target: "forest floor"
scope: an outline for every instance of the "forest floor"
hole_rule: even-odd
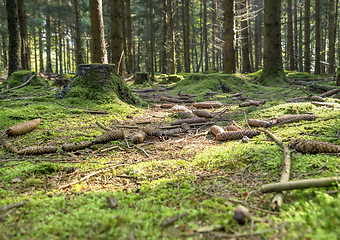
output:
[[[209,130],[214,123],[225,129],[230,125],[249,130],[246,119],[271,120],[288,115],[311,114],[319,117],[313,121],[288,122],[265,128],[286,144],[293,139],[319,140],[339,145],[340,124],[338,95],[324,99],[333,107],[317,106],[306,99],[298,102],[286,102],[287,99],[307,96],[298,85],[289,84],[270,88],[256,83],[256,73],[251,76],[215,74],[185,74],[185,79],[178,83],[161,85],[156,82],[141,86],[132,84],[133,91],[149,103],[147,107],[131,106],[118,100],[111,104],[98,104],[85,101],[76,105],[66,100],[55,101],[55,95],[61,88],[54,86],[27,86],[0,95],[0,144],[11,143],[20,150],[35,146],[57,146],[58,152],[40,155],[20,155],[0,147],[0,239],[216,239],[336,239],[340,234],[340,214],[337,208],[340,203],[338,186],[286,191],[281,211],[273,211],[270,206],[275,193],[261,193],[261,187],[265,184],[280,181],[284,155],[281,147],[263,132],[246,143],[239,140],[217,142]],[[187,132],[165,134],[161,137],[149,136],[142,144],[133,144],[132,140],[135,133],[151,125],[164,132],[181,115],[173,109],[164,109],[160,104],[160,97],[176,97],[180,93],[196,94],[195,101],[220,101],[224,106],[205,110],[214,116],[201,125],[192,126]],[[305,179],[335,176],[339,174],[340,160],[338,154],[305,154],[291,150],[291,181]],[[93,145],[81,150],[66,152],[61,150],[63,144],[90,141],[109,130],[124,131],[125,138]],[[312,83],[335,88],[332,78],[310,76],[300,73],[291,73],[291,80],[308,82],[304,90],[313,95],[320,95],[323,91],[313,87]],[[16,124],[37,118],[42,118],[39,126],[31,132],[20,136],[6,136],[6,129]],[[251,218],[242,226],[233,219],[234,210],[239,204],[249,209]],[[258,106],[239,107],[243,101],[266,99],[266,103]],[[191,111],[196,110],[191,103],[183,104]],[[236,92],[242,92],[243,98],[232,98]],[[208,96],[205,92],[217,92]]]

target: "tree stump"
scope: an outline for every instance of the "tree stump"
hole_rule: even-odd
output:
[[[149,81],[150,80],[149,78],[149,74],[144,72],[139,72],[141,73],[135,73],[134,78],[134,84],[142,84]]]
[[[120,78],[115,72],[116,68],[115,65],[109,64],[84,64],[82,65],[78,65],[77,70],[77,77],[73,80],[71,88],[68,91],[66,97],[69,98],[74,98],[71,100],[78,101],[83,101],[84,99],[94,101],[101,103],[111,103],[117,101],[117,97],[122,100],[128,103],[135,104],[141,102],[139,98],[133,95],[130,88]]]

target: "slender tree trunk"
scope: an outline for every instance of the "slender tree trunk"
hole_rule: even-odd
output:
[[[310,73],[311,65],[310,46],[310,0],[305,0],[305,23],[304,27],[305,27],[304,35],[305,39],[304,43],[305,51],[304,50],[305,63],[304,72]]]
[[[79,13],[78,0],[73,0],[73,11],[74,15],[75,31],[75,42],[76,60],[76,65],[83,64],[82,52],[81,41],[81,33],[80,24]]]
[[[92,50],[91,48],[92,53],[91,55],[92,59],[92,63],[100,63],[105,64],[108,62],[107,57],[107,53],[105,44],[104,31],[104,27],[102,11],[102,0],[90,0],[90,7],[91,29],[91,34]],[[113,0],[112,3],[114,7],[112,10],[115,11],[121,11],[121,7],[120,2],[122,0]],[[121,19],[121,15],[117,17]],[[117,28],[121,28],[121,24]],[[119,21],[114,24],[119,24]],[[119,59],[118,61],[112,63],[118,63]],[[122,53],[120,51],[119,55]],[[119,40],[122,42],[122,39]]]
[[[293,28],[292,11],[292,0],[288,0],[288,7],[287,11],[288,15],[288,35],[287,35],[289,59],[289,69],[290,71],[294,71],[294,54],[293,37]]]
[[[285,80],[285,75],[283,69],[282,61],[281,38],[281,1],[264,0],[264,65],[261,77],[260,82],[267,85],[276,84],[282,82],[282,80]]]
[[[44,68],[43,53],[43,46],[42,31],[42,27],[41,27],[38,29],[39,33],[38,31],[39,39],[39,62],[40,64],[39,68],[39,72],[42,73],[44,72]]]
[[[175,40],[173,15],[173,5],[172,1],[174,0],[169,0],[169,17],[170,35],[169,37],[171,42],[170,45],[170,73],[172,74],[176,74],[176,70],[175,65],[176,61],[175,54]]]
[[[150,33],[149,31],[150,37],[150,62],[151,76],[154,77],[153,59],[154,57],[154,46],[153,29],[153,7],[152,0],[149,0],[149,21]]]
[[[248,43],[249,51],[250,67],[250,72],[253,72],[254,68],[254,61],[253,52],[252,35],[252,30],[251,26],[252,26],[250,19],[248,19]],[[250,13],[250,9],[249,0],[247,0],[246,3],[247,11],[247,15],[251,14]]]
[[[141,46],[140,36],[139,34],[138,39],[138,48],[137,52],[138,50],[137,63],[137,71],[139,72],[141,71],[140,64],[141,49],[140,44]]]
[[[57,74],[59,73],[58,58],[58,33],[57,22],[56,20],[54,24],[55,28],[55,66],[56,64],[55,69],[56,69],[55,73]]]
[[[67,72],[69,73],[71,72],[71,68],[70,55],[70,43],[69,39],[70,41],[69,36],[66,40],[66,48],[67,64]],[[69,30],[68,31],[69,33]]]
[[[59,29],[58,35],[59,39],[59,43],[58,41],[59,47],[59,66],[60,74],[64,73],[63,72],[63,70],[62,51],[63,47],[62,43],[63,33],[61,22],[60,20],[58,21]]]
[[[299,62],[298,60],[299,64],[299,71],[302,72],[303,72],[304,67],[303,64],[303,57],[304,59],[303,53],[304,55],[302,48],[303,44],[303,40],[302,36],[303,30],[302,24],[303,20],[303,16],[302,12],[303,10],[301,6],[300,8],[300,14],[299,18],[300,16],[299,27],[300,25],[299,30]]]
[[[2,39],[2,57],[3,67],[6,68],[7,66],[7,36],[5,31],[2,31],[1,35]]]
[[[314,73],[315,75],[319,75],[321,71],[320,61],[321,47],[320,36],[321,31],[320,26],[321,22],[320,15],[320,0],[315,0],[315,40],[315,69]]]
[[[191,58],[191,65],[194,72],[195,66],[195,56],[193,47],[196,46],[197,40],[196,41],[196,36],[195,27],[196,23],[194,15],[194,10],[191,10],[191,23],[190,23],[192,31],[191,32],[191,42],[190,46]],[[191,9],[195,9],[194,2],[193,2],[191,6]],[[196,56],[197,58],[197,55]],[[197,59],[196,60],[197,62]]]
[[[163,48],[162,53],[162,72],[163,74],[167,74],[168,70],[167,67],[167,26],[168,28],[167,19],[167,0],[163,0],[163,40],[162,44]]]
[[[209,63],[208,50],[207,29],[207,0],[203,0],[203,6],[204,10],[203,15],[203,28],[204,46],[204,51],[205,67],[205,71],[208,71],[209,69]]]
[[[236,69],[235,61],[234,40],[234,10],[233,12],[234,5],[234,1],[232,0],[224,0],[223,4],[224,12],[224,43],[224,72],[227,73],[235,73]]]
[[[20,28],[21,46],[21,68],[26,70],[30,70],[31,66],[30,65],[30,51],[28,43],[27,23],[27,17],[25,7],[25,0],[17,0],[19,24]]]
[[[335,53],[334,48],[335,50],[334,25],[334,0],[329,0],[329,37],[328,42],[329,40],[328,55],[328,64],[329,62],[328,69],[328,74],[333,74],[334,72],[335,57]]]
[[[298,54],[298,27],[297,10],[297,1],[299,0],[294,0],[294,41],[294,70],[298,70],[298,62],[296,60],[295,55]]]
[[[203,62],[204,44],[204,39],[203,28],[203,24],[202,24],[204,16],[203,13],[203,6],[204,5],[200,4],[200,51],[201,49],[200,54],[200,60],[198,66],[196,70],[196,72],[199,72],[199,68],[202,66],[201,70],[203,73],[204,69]]]
[[[243,72],[247,72],[247,73],[251,72],[250,59],[249,60],[250,52],[249,54],[248,35],[249,28],[248,21],[248,17],[250,17],[246,14],[247,12],[247,5],[246,1],[248,0],[242,0],[241,3],[240,9],[241,9],[244,15],[244,17],[241,21],[241,26],[242,30],[241,33],[242,53],[242,62]]]
[[[263,0],[256,0],[255,3],[256,7],[257,6],[256,10],[258,11],[257,15],[255,19],[255,71],[258,71],[262,66],[262,53],[263,43],[262,39],[263,33],[263,25],[262,27],[263,21]]]
[[[126,66],[128,65],[127,54],[127,38],[126,21],[126,13],[125,0],[121,0],[122,4],[122,23],[123,41],[123,48],[124,54],[122,60],[123,62],[124,60],[123,68],[124,66],[124,72],[126,72]]]
[[[38,74],[38,65],[37,50],[37,43],[36,36],[37,38],[36,33],[36,28],[34,28],[33,31],[33,36],[34,52],[35,66],[35,70]]]
[[[46,52],[47,56],[46,65],[46,71],[49,74],[53,72],[52,68],[51,55],[51,25],[50,16],[46,16]]]
[[[183,23],[184,31],[184,56],[185,62],[184,60],[185,66],[185,72],[190,73],[190,53],[189,48],[190,50],[189,41],[189,10],[190,0],[184,0],[184,19]]]
[[[175,34],[176,46],[176,61],[177,71],[178,73],[182,72],[181,66],[180,49],[180,42],[179,25],[179,0],[176,0],[176,30]]]
[[[9,59],[8,74],[8,78],[14,72],[20,69],[20,41],[19,30],[18,25],[19,27],[17,8],[17,2],[13,0],[13,1],[6,0],[7,18],[8,25],[9,45],[9,52],[8,50]]]
[[[131,0],[126,0],[126,14],[127,32],[127,53],[128,63],[128,67],[127,69],[129,73],[133,73],[134,71],[134,62],[133,47],[132,32],[131,13]]]
[[[212,39],[212,67],[213,71],[216,71],[216,67],[215,58],[216,57],[215,52],[216,52],[215,47],[216,27],[216,17],[217,7],[215,0],[212,0],[211,5],[212,3],[212,8],[211,6],[212,12]]]

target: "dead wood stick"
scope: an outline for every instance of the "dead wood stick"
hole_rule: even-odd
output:
[[[280,183],[285,183],[289,181],[290,177],[290,168],[291,164],[290,151],[287,145],[285,144],[281,141],[273,134],[266,130],[259,130],[265,133],[277,143],[282,148],[284,156],[283,163],[283,167],[282,169]],[[283,199],[283,194],[282,192],[278,192],[274,197],[272,201],[271,206],[272,210],[278,210],[282,207]]]
[[[324,106],[330,108],[334,108],[334,104],[333,103],[325,102],[314,102],[316,101],[310,103],[316,106]]]
[[[134,147],[143,152],[147,158],[150,158],[149,154],[143,149],[135,145]]]
[[[215,122],[208,122],[204,123],[200,123],[188,124],[190,126],[199,126],[206,125],[215,124]],[[181,126],[179,125],[173,125],[175,126],[170,126],[160,127],[160,129],[167,129],[178,128]]]
[[[164,227],[168,226],[172,224],[178,220],[186,216],[187,215],[189,214],[185,212],[185,213],[180,214],[175,216],[174,217],[165,219],[161,224],[162,227]]]
[[[27,199],[22,201],[21,201],[17,203],[10,204],[5,206],[0,207],[0,211],[4,211],[9,209],[22,206],[26,204],[29,200]]]
[[[100,150],[100,152],[104,152],[109,151],[120,147],[118,146],[114,146],[112,147],[111,147]]]
[[[261,187],[261,192],[264,193],[275,192],[279,192],[287,190],[300,189],[315,187],[328,187],[333,185],[336,183],[340,182],[340,177],[336,176],[332,177],[326,178],[310,179],[309,179],[294,181],[276,183],[266,184]]]
[[[111,167],[100,170],[101,171],[94,172],[78,180],[71,183],[66,184],[59,187],[59,189],[61,189],[71,186],[87,179],[98,174],[108,172],[106,171],[112,170],[110,169],[120,166],[127,165],[129,164],[120,164],[112,166]]]
[[[114,130],[110,128],[105,126],[101,123],[98,121],[96,121],[97,126],[98,126],[104,130],[108,131],[112,131]]]
[[[136,126],[129,126],[119,125],[114,126],[117,128],[126,128],[137,129],[140,127]]]
[[[13,90],[21,88],[28,84],[33,78],[35,75],[32,75],[27,81],[20,85],[7,90],[3,92],[0,92],[0,94],[3,94]]]

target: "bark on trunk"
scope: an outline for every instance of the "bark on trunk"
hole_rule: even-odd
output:
[[[176,70],[175,65],[176,61],[175,56],[175,44],[174,29],[173,12],[173,5],[172,1],[174,0],[169,0],[169,17],[170,35],[171,46],[170,49],[170,73],[172,74],[176,74]]]
[[[209,70],[209,64],[208,49],[208,45],[207,34],[208,36],[207,29],[207,0],[203,0],[203,6],[204,10],[203,15],[203,28],[204,46],[204,52],[205,66],[204,70],[207,71]]]
[[[28,44],[27,22],[27,17],[25,7],[25,0],[17,0],[18,8],[18,14],[20,30],[21,44],[21,68],[26,70],[30,70],[31,66],[30,65],[30,50]]]
[[[8,76],[9,77],[14,72],[18,70],[19,70],[20,66],[20,43],[19,28],[17,9],[17,2],[15,1],[8,1],[10,0],[6,1],[7,17],[8,25],[9,45],[9,49],[8,53],[9,57]]]
[[[215,54],[215,44],[216,26],[216,19],[217,5],[215,1],[216,0],[212,0],[212,32],[212,67],[213,71],[216,71]]]
[[[234,73],[236,70],[235,60],[234,41],[234,13],[233,8],[234,4],[234,0],[224,0],[223,4],[224,12],[224,42],[225,40],[224,49],[224,72],[227,73]]]
[[[329,41],[329,45],[328,50],[329,48],[328,63],[329,63],[328,70],[328,74],[332,74],[334,73],[335,55],[335,50],[334,52],[335,46],[335,40],[334,35],[335,37],[334,30],[334,0],[329,0]]]
[[[305,32],[304,30],[305,36],[304,46],[305,50],[304,53],[305,63],[304,72],[310,73],[311,66],[310,47],[310,0],[305,0]]]
[[[248,0],[242,0],[240,9],[241,9],[244,16],[241,22],[241,26],[242,30],[241,32],[242,46],[242,62],[243,72],[247,72],[247,73],[251,72],[250,58],[249,47],[248,34],[249,29],[248,14],[245,13],[249,12],[247,10],[247,5],[246,1]]]
[[[190,50],[189,41],[189,10],[190,0],[184,0],[184,20],[183,24],[184,30],[184,56],[185,62],[184,60],[185,66],[185,72],[190,73],[190,57],[189,48]]]
[[[73,0],[73,10],[74,14],[75,32],[75,42],[76,60],[76,65],[83,64],[82,52],[81,41],[80,22],[79,15],[78,0]]]
[[[262,52],[263,46],[262,42],[263,30],[263,0],[258,0],[254,2],[257,7],[256,10],[258,11],[257,16],[255,20],[255,71],[258,71],[262,66],[262,57],[263,53]]]
[[[163,3],[163,39],[162,46],[163,44],[162,59],[162,72],[163,74],[167,74],[168,71],[167,66],[167,0],[164,0]]]
[[[42,33],[42,28],[39,28],[38,32],[39,30],[39,63],[40,63],[39,67],[39,71],[40,73],[44,72],[44,68],[43,53],[43,48]]]
[[[315,0],[315,40],[315,69],[314,73],[315,75],[319,75],[321,71],[320,59],[321,49],[321,45],[320,38],[321,34],[320,25],[320,0]]]
[[[92,54],[91,55],[92,59],[92,63],[100,63],[105,64],[108,62],[107,59],[107,55],[105,43],[104,32],[104,27],[102,11],[102,0],[90,0],[90,7],[91,29]],[[113,10],[120,11],[121,11],[120,2],[120,0],[113,0],[112,2],[114,7]]]
[[[126,0],[126,15],[127,33],[127,50],[128,66],[127,70],[129,73],[133,73],[134,71],[134,62],[133,47],[132,32],[131,13],[131,0]]]
[[[154,52],[154,45],[153,28],[153,7],[152,0],[149,0],[149,22],[150,32],[149,30],[150,38],[150,64],[151,76],[154,77],[154,68],[153,64]]]
[[[48,74],[54,72],[52,71],[51,54],[51,29],[50,22],[51,24],[50,17],[51,16],[47,16],[46,19],[46,52],[47,56],[46,65],[46,71]]]
[[[176,46],[176,56],[177,56],[176,60],[177,72],[182,72],[180,56],[180,43],[179,26],[179,0],[176,0],[176,30],[175,34]]]
[[[292,11],[292,0],[288,0],[288,7],[287,11],[288,15],[288,33],[287,35],[289,59],[289,69],[290,71],[294,71],[294,54],[293,37],[293,28]]]

